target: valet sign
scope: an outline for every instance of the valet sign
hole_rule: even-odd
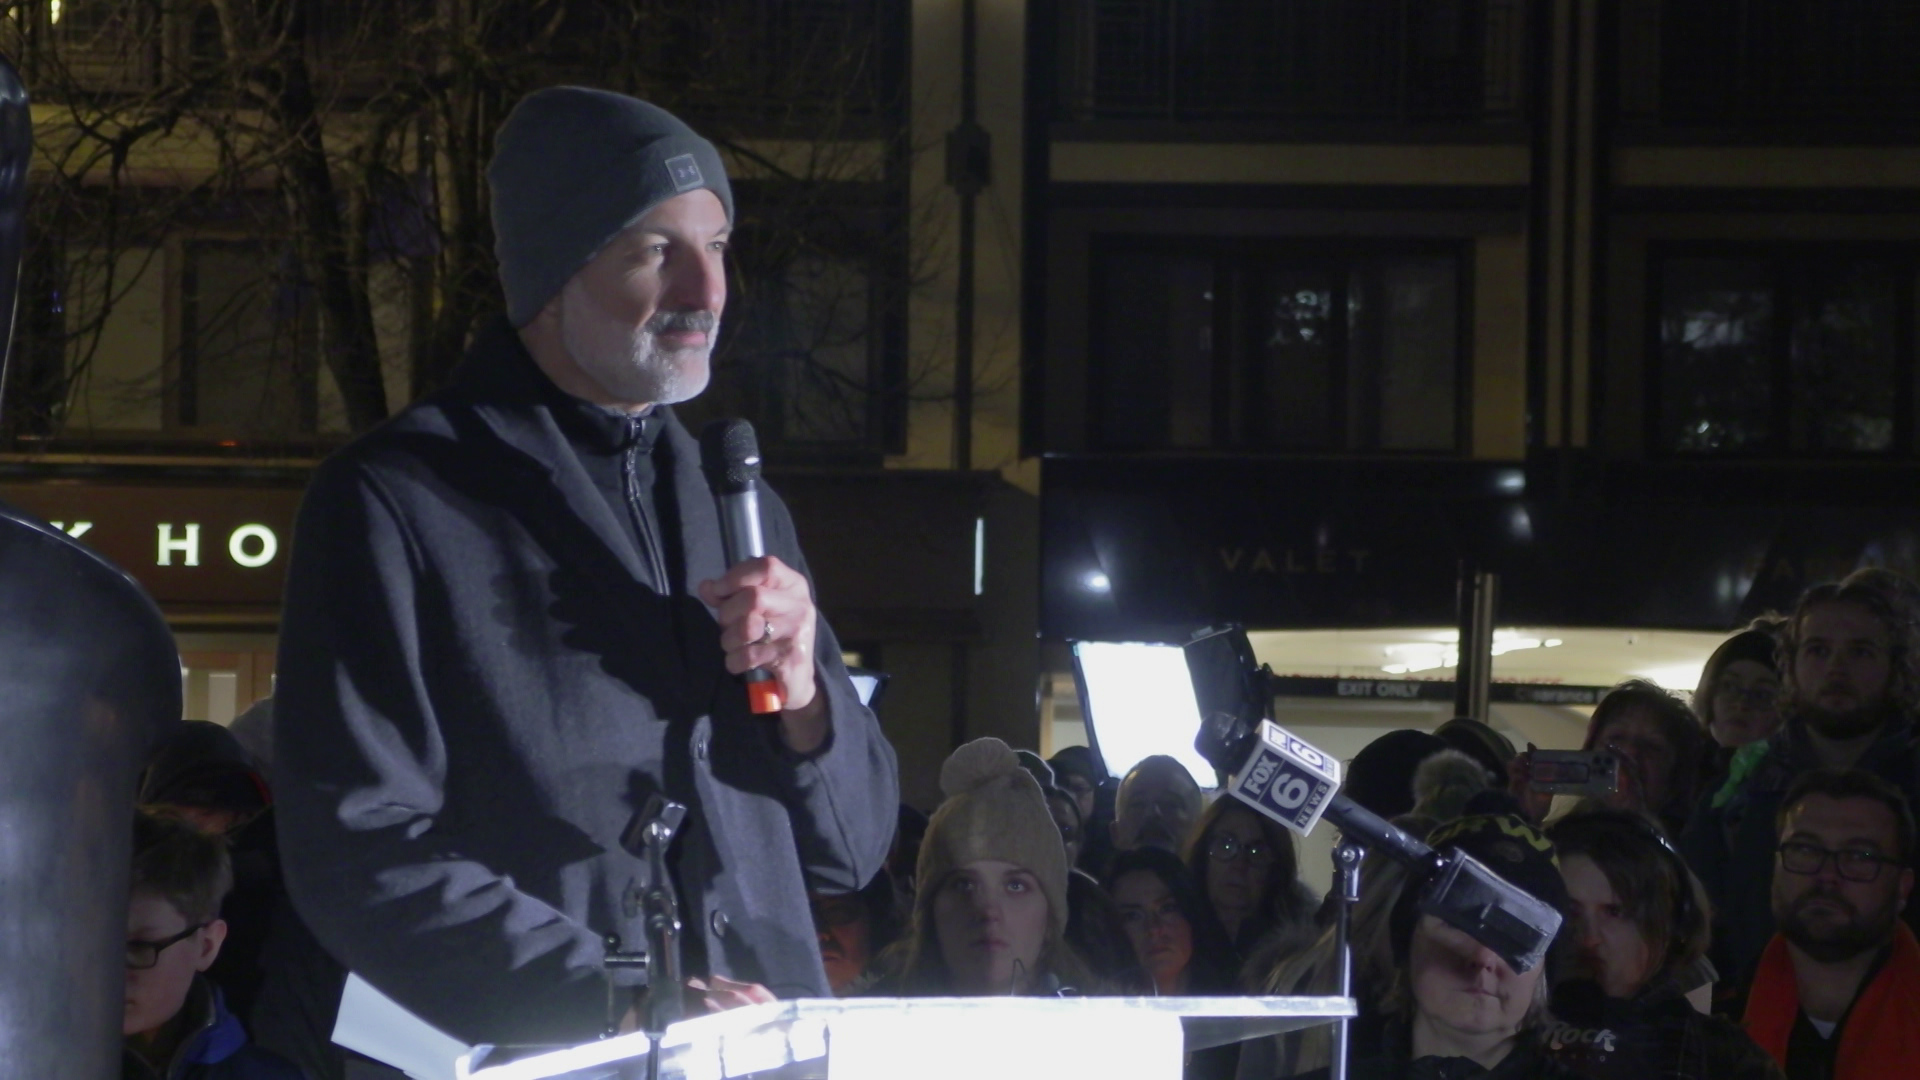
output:
[[[47,483],[0,485],[0,499],[36,516],[107,558],[136,579],[162,604],[253,609],[278,605],[300,491],[294,488],[168,487]]]

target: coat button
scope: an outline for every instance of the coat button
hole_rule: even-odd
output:
[[[722,911],[716,910],[711,913],[710,920],[710,927],[713,935],[717,937],[725,935],[729,925],[728,916]]]

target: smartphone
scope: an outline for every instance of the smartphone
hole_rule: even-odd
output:
[[[1532,790],[1558,795],[1595,796],[1615,793],[1619,786],[1620,762],[1614,751],[1579,751],[1534,750],[1530,757],[1529,779]]]

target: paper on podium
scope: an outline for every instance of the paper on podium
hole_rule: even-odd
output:
[[[414,1080],[456,1080],[456,1062],[473,1049],[414,1014],[356,974],[349,973],[332,1036],[332,1042],[403,1071]]]

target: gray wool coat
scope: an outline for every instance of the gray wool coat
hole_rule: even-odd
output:
[[[304,498],[293,544],[279,656],[275,777],[282,854],[291,897],[326,949],[400,1003],[455,1036],[477,1043],[566,1043],[597,1037],[607,1020],[609,993],[601,962],[611,935],[629,952],[645,948],[639,897],[647,867],[622,849],[617,837],[649,795],[660,790],[691,808],[673,853],[690,974],[710,972],[767,985],[781,997],[828,996],[806,890],[854,891],[883,865],[897,813],[895,755],[849,682],[833,632],[821,618],[815,655],[833,733],[819,753],[797,756],[780,742],[773,720],[748,714],[743,687],[725,671],[717,623],[694,587],[726,570],[714,500],[698,466],[698,444],[668,412],[650,460],[659,473],[652,525],[678,533],[679,544],[644,545],[592,480],[556,414],[568,406],[504,323],[482,337],[452,383],[325,461]],[[806,570],[786,507],[762,485],[767,550]]]

